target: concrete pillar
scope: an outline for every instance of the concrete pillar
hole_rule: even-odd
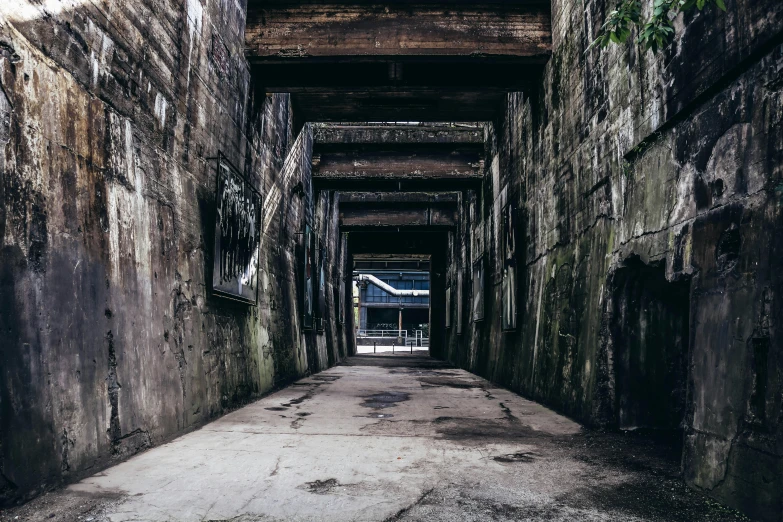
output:
[[[431,259],[430,284],[430,339],[429,352],[435,357],[445,357],[445,314],[446,266],[448,242],[443,235],[434,241]]]

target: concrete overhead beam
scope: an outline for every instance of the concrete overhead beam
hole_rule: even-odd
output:
[[[400,254],[396,255],[363,253],[354,255],[353,258],[355,262],[366,261],[371,261],[394,262],[398,261],[407,262],[415,261],[422,262],[429,262],[430,256],[426,254]]]
[[[371,191],[394,192],[449,192],[454,191],[477,190],[481,189],[482,177],[454,177],[404,178],[346,178],[313,178],[313,184],[315,191],[336,191],[340,192],[351,191],[362,191],[367,192]]]
[[[456,7],[452,4],[346,3],[317,3],[275,4],[251,2],[248,6],[245,36],[247,57],[251,62],[360,57],[366,60],[376,57],[415,56],[462,57],[500,56],[529,57],[544,61],[551,52],[551,18],[549,5],[541,4],[466,4]]]
[[[493,121],[505,106],[507,92],[531,92],[540,82],[542,67],[551,55],[551,5],[542,1],[489,1],[480,3],[433,1],[380,3],[368,1],[271,1],[251,0],[248,5],[245,39],[245,54],[251,66],[254,84],[260,92],[290,92],[295,116],[299,122],[399,121]]]
[[[349,125],[327,124],[313,126],[314,148],[318,150],[319,146],[338,145],[407,144],[425,145],[432,144],[459,144],[484,145],[484,126],[473,125],[457,126],[407,126],[385,125]]]
[[[448,151],[356,151],[340,152],[342,151],[313,153],[313,179],[352,179],[356,178],[373,179],[426,179],[430,178],[447,179],[470,178],[481,179],[483,172],[483,160],[479,151],[452,150]]]
[[[340,206],[355,205],[359,205],[370,206],[380,204],[397,204],[401,205],[410,204],[433,204],[456,205],[459,200],[458,193],[454,192],[340,192],[339,197]]]
[[[371,207],[341,206],[339,214],[340,225],[343,229],[380,228],[420,227],[429,228],[456,227],[458,223],[458,214],[456,206],[428,205],[407,206],[403,207],[390,205],[386,206]]]

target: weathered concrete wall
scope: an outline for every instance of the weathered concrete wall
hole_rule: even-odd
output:
[[[783,42],[783,4],[775,0],[727,2],[728,12],[710,11],[677,19],[678,39],[674,46],[655,56],[631,44],[584,52],[609,6],[600,0],[582,3],[553,1],[553,58],[547,66],[538,93],[510,95],[504,118],[488,127],[487,178],[482,193],[465,197],[464,212],[468,236],[453,243],[450,278],[453,284],[460,266],[469,274],[470,261],[484,251],[488,256],[486,321],[468,324],[463,336],[449,329],[447,358],[590,424],[614,427],[622,425],[622,366],[617,343],[627,340],[612,318],[629,310],[617,301],[624,280],[617,275],[639,264],[664,267],[667,285],[688,284],[690,291],[684,426],[684,473],[688,483],[753,516],[771,520],[783,520],[783,341],[776,325],[783,319]],[[500,210],[510,200],[522,208],[520,244],[524,254],[519,264],[519,324],[515,332],[501,332]],[[636,326],[667,330],[666,323]],[[668,318],[669,332],[679,328]]]
[[[315,224],[329,245],[328,275],[339,276],[345,259],[331,206],[321,205],[316,213],[309,179],[312,139],[309,127],[295,136],[288,96],[254,93],[243,54],[245,6],[242,0],[21,2],[0,3],[0,392],[0,502],[13,502],[98,469],[133,453],[166,440],[294,378],[329,366],[346,353],[346,340],[339,328],[301,332],[301,231],[305,217]],[[220,151],[264,194],[261,288],[258,307],[237,303],[211,294],[215,207],[216,160]]]

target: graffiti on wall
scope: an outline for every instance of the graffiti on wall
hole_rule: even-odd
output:
[[[215,228],[214,267],[212,282],[213,291],[218,295],[251,303],[257,302],[259,260],[261,236],[261,217],[262,199],[260,193],[220,154],[218,161],[216,203],[217,207]]]
[[[456,292],[456,333],[460,336],[463,332],[463,283],[464,285],[463,269],[459,268],[457,271]]]
[[[314,302],[313,298],[314,282],[314,269],[315,265],[314,254],[314,235],[309,224],[305,223],[304,240],[304,254],[302,260],[303,288],[303,329],[312,329],[314,324]]]
[[[326,252],[323,242],[319,239],[318,262],[318,302],[317,325],[317,330],[320,334],[324,332],[324,328],[326,305],[326,283],[325,262]]]
[[[517,326],[517,271],[516,252],[517,248],[516,241],[516,208],[512,203],[502,209],[503,242],[502,295],[502,330],[515,330]]]
[[[473,264],[473,291],[472,314],[474,322],[479,322],[484,320],[484,293],[486,266],[486,260],[484,255],[481,255]]]
[[[346,316],[345,302],[346,300],[346,280],[344,275],[340,277],[339,289],[338,294],[339,294],[338,301],[339,305],[338,322],[338,326],[343,326],[345,322]],[[341,244],[340,251],[344,253],[347,249],[347,234],[343,233],[341,237]]]

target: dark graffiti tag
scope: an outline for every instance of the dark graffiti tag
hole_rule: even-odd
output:
[[[472,316],[473,322],[478,322],[483,321],[485,312],[484,307],[484,289],[486,273],[486,258],[483,253],[475,260],[473,264]]]
[[[221,156],[218,162],[218,173],[216,203],[217,207],[215,237],[213,288],[216,293],[255,303],[257,296],[259,255],[261,234],[260,227],[261,195]]]
[[[512,203],[503,208],[502,213],[503,239],[502,302],[501,324],[504,331],[515,330],[517,326],[517,297],[516,292],[517,288],[516,257],[516,223],[517,213],[515,205]]]
[[[303,300],[304,305],[303,316],[303,328],[307,330],[312,329],[314,325],[314,302],[313,298],[314,278],[314,267],[315,263],[314,256],[314,235],[309,224],[305,223],[304,242],[304,256],[302,260],[303,266],[302,272],[304,277]]]

